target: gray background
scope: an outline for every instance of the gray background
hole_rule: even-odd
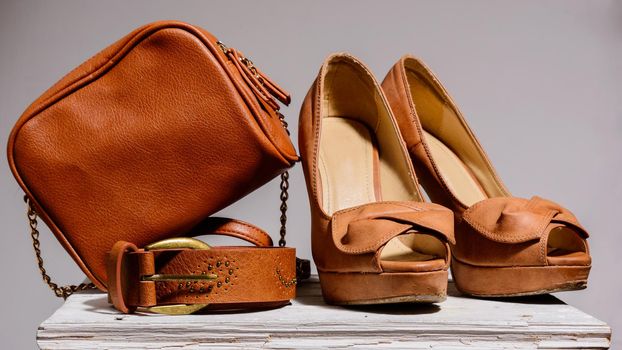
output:
[[[616,223],[621,214],[622,184],[622,105],[620,95],[622,84],[622,2],[609,1],[472,1],[468,2],[362,1],[265,1],[261,2],[153,1],[2,1],[0,5],[0,144],[5,145],[13,123],[31,101],[75,66],[141,24],[160,19],[180,19],[206,28],[230,45],[243,50],[261,68],[293,94],[293,103],[285,111],[296,141],[299,105],[325,56],[334,51],[348,51],[365,61],[381,80],[391,65],[403,54],[409,52],[422,57],[440,77],[459,104],[509,188],[518,196],[542,195],[570,207],[592,234],[590,241],[594,262],[588,290],[557,294],[562,299],[611,324],[615,332],[622,323],[622,283],[619,274],[622,233]],[[37,326],[61,304],[42,283],[34,260],[24,215],[21,193],[4,160],[0,164],[0,222],[2,226],[0,265],[2,310],[0,314],[3,349],[33,348]],[[277,232],[278,182],[272,182],[225,212]],[[308,206],[301,169],[298,165],[292,172],[289,244],[297,247],[301,256],[310,257]],[[61,282],[78,282],[83,276],[47,229],[42,232],[42,243],[49,271]]]

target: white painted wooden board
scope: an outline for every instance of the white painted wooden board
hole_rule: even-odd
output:
[[[273,349],[296,348],[324,348],[441,349],[604,349],[609,347],[611,331],[607,324],[549,295],[516,299],[512,301],[475,299],[461,296],[450,282],[450,295],[446,301],[437,305],[402,304],[346,308],[326,305],[321,298],[319,285],[316,280],[299,285],[298,297],[290,306],[266,311],[179,316],[147,315],[122,315],[110,307],[104,293],[82,293],[73,295],[49,318],[40,325],[37,335],[37,341],[41,349],[206,349],[269,348]]]

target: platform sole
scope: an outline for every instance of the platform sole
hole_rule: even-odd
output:
[[[447,295],[447,283],[448,273],[445,269],[440,271],[403,273],[347,273],[319,272],[320,283],[323,297],[328,304],[339,305],[364,305],[394,303],[436,303],[444,301]]]
[[[519,267],[484,267],[470,265],[453,259],[451,265],[452,275],[457,289],[464,294],[480,297],[514,297],[545,294],[555,292],[586,289],[588,276],[591,266],[541,266]]]

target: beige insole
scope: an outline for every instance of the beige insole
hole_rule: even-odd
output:
[[[338,117],[330,117],[322,119],[322,136],[320,140],[319,168],[323,192],[323,209],[330,215],[339,210],[376,201],[374,191],[374,145],[372,137],[366,126],[359,122],[350,119]]]
[[[449,190],[465,205],[470,206],[488,197],[474,176],[473,176],[468,168],[453,151],[442,142],[431,134],[424,130],[423,132],[425,139],[430,151]]]
[[[378,150],[370,131],[364,124],[345,117],[327,117],[322,120],[322,135],[320,141],[319,159],[318,163],[322,187],[322,204],[325,211],[330,215],[337,211],[356,206],[381,200],[381,192],[380,188]],[[425,247],[419,247],[414,240],[406,237],[420,235],[403,235],[390,240],[382,251],[381,259],[396,261],[425,261],[438,258],[438,256],[429,254]],[[420,240],[423,246],[427,246],[435,243]]]

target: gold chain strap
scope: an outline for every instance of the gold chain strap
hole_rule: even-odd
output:
[[[280,179],[281,179],[280,186],[281,193],[280,194],[281,205],[280,206],[280,232],[279,246],[283,248],[286,244],[286,240],[285,238],[286,234],[287,212],[287,201],[289,197],[288,193],[289,185],[289,173],[290,172],[286,171],[281,174]],[[283,115],[279,111],[278,115],[280,121],[288,136],[290,136],[290,133],[288,129],[288,124],[285,120]]]
[[[280,238],[278,243],[280,247],[284,247],[286,245],[286,241],[285,236],[286,236],[287,210],[288,209],[287,205],[289,184],[289,175],[288,171],[286,171],[280,175],[281,180],[280,187],[281,191],[280,196],[281,203],[280,208],[280,232]]]
[[[28,197],[23,197],[27,205],[27,216],[31,232],[31,236],[33,243],[33,247],[37,261],[38,266],[43,280],[50,288],[54,292],[56,296],[65,299],[75,292],[78,291],[91,289],[95,289],[97,287],[92,283],[82,283],[78,285],[70,285],[60,286],[52,281],[50,276],[48,275],[44,266],[44,262],[41,253],[39,236],[40,234],[37,227],[38,223],[36,211],[33,208]]]

